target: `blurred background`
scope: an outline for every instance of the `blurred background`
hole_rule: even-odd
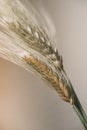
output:
[[[80,130],[84,129],[78,118],[76,114],[68,103],[63,102],[59,97],[57,93],[53,91],[38,77],[28,72],[22,68],[7,61],[2,59],[0,59],[0,130]],[[63,57],[64,66],[67,73],[71,80],[75,90],[87,114],[87,1],[85,0],[43,0],[43,3],[46,9],[50,15],[54,23],[57,33],[58,44],[56,42],[56,46]],[[36,4],[37,4],[37,0],[31,0]]]

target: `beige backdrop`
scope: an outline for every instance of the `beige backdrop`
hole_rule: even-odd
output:
[[[40,80],[40,78],[32,74],[13,64],[2,59],[0,59],[0,130],[81,130],[84,128],[83,127],[74,111],[72,109],[70,105],[61,101],[57,94],[53,91],[51,91],[44,82]],[[85,109],[86,113],[87,111],[87,1],[85,0],[43,0],[44,4],[48,11],[50,13],[55,25],[57,32],[58,39],[58,43],[56,45],[63,57],[64,61],[64,65],[67,72],[74,86],[74,88],[82,104]],[[37,2],[37,0],[32,1]]]

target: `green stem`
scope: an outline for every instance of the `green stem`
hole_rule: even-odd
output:
[[[77,114],[83,125],[85,129],[86,130],[87,130],[87,117],[85,112],[76,94],[70,81],[69,80],[69,84],[71,88],[74,100],[74,103],[73,108]]]
[[[77,96],[76,95],[75,93],[74,97],[75,95],[74,100],[75,98],[74,102],[74,106],[73,107],[81,121],[85,129],[86,130],[87,130],[87,117],[85,112]]]
[[[64,79],[67,81],[71,91],[74,102],[73,108],[81,121],[85,129],[86,130],[87,130],[87,117],[85,112],[77,96],[71,83],[68,77],[67,76],[66,72],[63,70],[62,71],[62,76],[64,76]]]

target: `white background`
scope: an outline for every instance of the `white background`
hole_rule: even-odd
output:
[[[83,127],[78,118],[76,114],[68,103],[63,102],[59,97],[56,92],[53,91],[49,88],[47,86],[40,78],[32,74],[13,64],[2,59],[0,59],[0,130],[83,130]],[[56,45],[60,53],[63,57],[64,61],[64,66],[71,80],[75,90],[86,112],[87,112],[87,1],[85,0],[43,0],[43,2],[48,11],[49,12],[54,23],[56,28],[58,40],[58,42]],[[36,3],[38,1],[32,0]]]

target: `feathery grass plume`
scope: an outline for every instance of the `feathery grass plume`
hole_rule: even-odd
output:
[[[35,9],[33,5],[29,2],[25,0],[24,0],[25,4],[20,0],[0,0],[0,56],[18,65],[23,67],[29,71],[37,72],[43,79],[49,82],[52,86],[58,93],[63,100],[70,103],[80,118],[86,130],[87,130],[87,118],[85,113],[75,93],[71,83],[69,79],[68,78],[63,66],[63,61],[57,50],[53,48],[52,44],[54,43],[54,34],[51,33],[55,32],[55,30],[53,25],[46,14],[42,13],[43,18],[41,17],[41,13],[38,13]],[[50,28],[49,25],[49,20],[50,22]]]

